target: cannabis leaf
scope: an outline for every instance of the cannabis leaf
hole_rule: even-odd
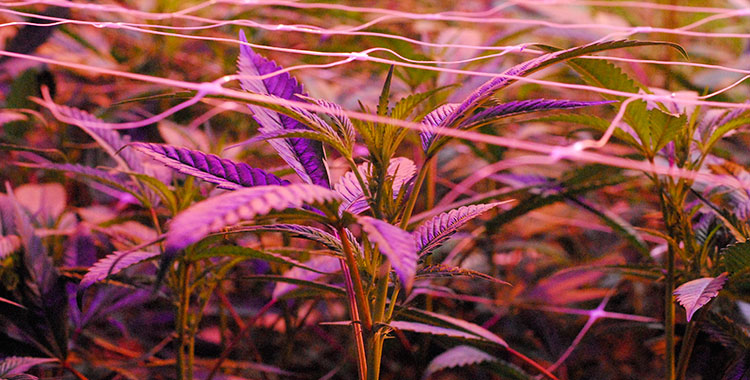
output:
[[[437,137],[437,133],[442,127],[443,121],[453,113],[458,106],[458,104],[451,103],[440,106],[426,115],[421,122],[422,126],[420,134],[420,138],[422,146],[424,152],[428,152],[432,144]]]
[[[339,199],[338,194],[328,189],[316,185],[300,184],[292,184],[287,186],[271,185],[245,188],[207,199],[192,206],[176,216],[170,224],[166,239],[166,252],[167,258],[183,248],[198,241],[211,232],[216,232],[227,226],[234,225],[241,221],[251,220],[258,215],[264,215],[274,210],[280,211],[289,208],[299,208],[304,204],[332,202]]]
[[[13,375],[18,375],[37,365],[58,361],[56,359],[12,356],[0,360],[0,378],[4,378]]]
[[[79,289],[84,289],[90,286],[94,283],[100,281],[109,276],[117,273],[133,265],[159,255],[159,251],[115,251],[95,263],[84,276],[79,285]]]
[[[353,214],[358,214],[368,209],[369,205],[354,172],[347,172],[334,187],[335,191],[340,194],[343,200],[339,210],[340,213],[347,211]],[[391,158],[387,171],[387,175],[393,178],[392,188],[394,197],[396,197],[404,184],[408,182],[413,177],[416,172],[416,166],[410,159],[402,157]],[[372,168],[371,163],[365,163],[358,166],[357,170],[360,172],[361,177],[366,179]],[[367,179],[364,183],[367,184]]]
[[[462,226],[472,219],[493,208],[502,203],[501,201],[493,203],[464,206],[438,215],[420,225],[413,233],[417,246],[417,251],[419,258],[433,250],[446,240]]]
[[[708,303],[712,299],[717,296],[727,279],[728,272],[725,272],[717,277],[709,277],[693,280],[683,284],[673,291],[678,301],[686,310],[687,316],[687,321],[690,321],[695,312]]]
[[[376,243],[380,251],[387,257],[405,289],[409,291],[413,283],[416,271],[417,255],[415,241],[411,234],[399,228],[381,220],[366,216],[361,216],[357,218],[371,243]]]
[[[206,154],[202,152],[185,148],[161,144],[143,143],[133,143],[132,145],[139,151],[144,153],[169,167],[178,171],[218,185],[219,188],[234,190],[246,187],[269,185],[286,185],[291,183],[272,174],[250,166],[244,163],[237,163],[228,159],[224,159],[212,154]]]
[[[287,73],[281,73],[265,79],[252,78],[282,70],[276,63],[261,56],[246,45],[247,41],[242,30],[240,36],[240,41],[244,43],[240,47],[240,53],[238,61],[238,72],[245,77],[240,78],[241,87],[247,91],[259,94],[272,96],[287,100],[302,101],[298,94],[305,95],[302,86],[292,77]],[[279,140],[269,140],[269,142],[279,154],[298,174],[306,182],[325,187],[329,187],[328,169],[324,160],[324,154],[321,142],[302,138],[293,137]],[[248,105],[260,127],[259,131],[264,134],[286,129],[308,129],[305,125],[290,117],[255,105]]]
[[[474,347],[465,345],[461,345],[452,348],[435,357],[429,364],[423,375],[424,380],[436,372],[450,368],[467,366],[489,361],[494,361],[498,359]]]
[[[304,263],[304,266],[315,270],[310,270],[303,267],[295,267],[285,272],[283,276],[286,278],[296,279],[306,281],[313,281],[329,273],[333,273],[340,269],[341,265],[341,259],[332,256],[322,255],[315,257]],[[285,283],[277,282],[271,297],[277,299],[281,297],[285,294],[297,288],[297,285],[290,283]]]

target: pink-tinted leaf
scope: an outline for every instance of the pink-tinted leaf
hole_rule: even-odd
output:
[[[92,137],[121,167],[121,169],[143,174],[149,174],[144,167],[142,158],[137,153],[127,146],[130,142],[129,136],[121,136],[116,130],[102,127],[103,121],[85,111],[67,106],[54,105],[56,111],[63,116],[76,120],[75,124]]]
[[[452,348],[437,356],[431,361],[423,375],[423,379],[427,378],[436,372],[449,368],[460,367],[478,364],[484,362],[497,360],[496,358],[474,347],[465,345],[461,345]]]
[[[510,285],[509,283],[480,272],[468,269],[450,266],[442,264],[437,264],[435,265],[428,265],[418,270],[416,275],[417,279],[426,278],[444,278],[463,277],[467,277],[486,280],[505,285]]]
[[[541,99],[514,101],[490,107],[479,112],[469,118],[461,124],[461,128],[469,127],[474,124],[502,117],[508,117],[526,113],[554,110],[582,108],[584,107],[611,103],[613,101],[595,101],[591,102],[567,100]]]
[[[725,272],[716,277],[709,277],[693,280],[683,284],[673,291],[678,301],[686,310],[687,321],[690,321],[695,312],[716,297],[728,278],[728,273]]]
[[[446,104],[437,108],[425,116],[422,121],[422,129],[420,133],[420,138],[423,150],[428,153],[428,151],[437,136],[437,131],[441,128],[443,121],[453,113],[458,106],[458,104]]]
[[[353,124],[342,108],[338,104],[326,101],[327,100],[307,98],[307,99],[326,110],[326,114],[330,116],[339,131],[340,135],[344,137],[344,141],[348,144],[349,147],[353,146],[356,136]]]
[[[19,375],[37,365],[46,363],[57,362],[57,359],[43,358],[25,357],[11,356],[0,360],[0,377],[4,378],[13,375]]]
[[[237,163],[230,160],[221,158],[215,155],[189,149],[167,145],[146,143],[133,143],[135,148],[169,167],[182,173],[194,176],[205,181],[217,184],[219,188],[234,190],[247,187],[270,185],[287,185],[290,181],[283,180],[276,176],[260,169],[254,168],[244,163]]]
[[[400,330],[437,335],[447,336],[455,338],[474,340],[481,340],[481,338],[474,334],[463,331],[416,322],[402,321],[393,321],[388,324],[394,328]]]
[[[286,186],[271,185],[241,189],[214,197],[195,204],[177,215],[170,224],[166,239],[166,256],[171,256],[183,248],[198,241],[210,233],[220,231],[222,228],[236,224],[241,221],[252,220],[255,216],[267,214],[274,210],[280,211],[289,208],[298,208],[306,204],[331,202],[336,200],[340,197],[333,191],[316,185],[300,184],[294,184]]]
[[[420,225],[413,233],[417,246],[417,250],[419,257],[423,256],[436,248],[458,230],[459,228],[472,219],[493,208],[502,203],[500,202],[465,206],[438,215]]]
[[[416,272],[417,255],[415,241],[411,234],[399,228],[381,220],[366,216],[361,216],[357,218],[368,238],[371,243],[377,244],[379,251],[387,257],[405,289],[409,291],[413,283]]]
[[[15,235],[10,235],[8,236],[0,236],[0,259],[5,257],[18,250],[21,245],[21,241],[19,237]]]
[[[347,172],[334,187],[334,190],[341,195],[343,201],[339,209],[340,213],[347,211],[353,214],[359,214],[370,208],[363,191],[354,173],[355,172]],[[395,157],[389,162],[389,166],[387,170],[387,175],[393,177],[393,181],[392,188],[394,197],[397,196],[403,185],[413,177],[416,172],[416,167],[412,160],[402,157]],[[371,163],[364,163],[358,166],[358,170],[367,185],[367,177],[371,170]]]
[[[254,77],[270,74],[282,70],[276,63],[263,57],[255,52],[248,46],[243,44],[240,48],[240,54],[238,62],[239,74],[246,77],[240,78],[241,87],[247,91],[294,101],[302,101],[298,94],[305,95],[302,86],[286,72],[261,80]],[[279,154],[301,177],[306,182],[326,187],[330,186],[327,167],[325,163],[323,150],[321,142],[302,138],[289,138],[269,141]],[[305,125],[290,117],[255,105],[248,105],[260,127],[259,131],[264,134],[284,129],[308,129]],[[244,32],[240,32],[240,42],[247,43]]]
[[[133,265],[159,255],[159,252],[149,251],[124,251],[120,252],[116,251],[100,260],[95,263],[84,276],[80,283],[79,288],[84,289],[90,286],[94,283],[102,280],[109,276],[117,273]]]
[[[329,273],[334,273],[340,269],[340,259],[332,256],[317,256],[304,263],[304,266],[315,269],[315,272],[301,267],[295,267],[284,273],[284,277],[289,278],[307,281],[313,281]],[[289,283],[284,283],[278,282],[275,287],[272,296],[275,300],[298,287],[296,285]]]

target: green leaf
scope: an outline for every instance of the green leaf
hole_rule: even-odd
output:
[[[747,270],[750,266],[750,241],[745,241],[747,242],[738,243],[725,248],[722,252],[723,261],[726,269],[731,274]]]
[[[645,258],[650,258],[650,250],[647,244],[639,235],[632,225],[617,215],[605,209],[601,210],[595,206],[576,197],[570,197],[569,200],[597,216],[607,225],[633,245]]]
[[[404,120],[413,112],[415,108],[425,101],[442,91],[455,86],[456,85],[449,85],[440,87],[430,90],[418,93],[411,94],[401,99],[395,104],[391,113],[391,117],[395,119]]]
[[[377,109],[377,115],[383,116],[387,116],[389,113],[389,102],[391,83],[394,69],[394,65],[391,65],[381,92]]]
[[[143,183],[156,192],[164,203],[168,206],[173,215],[175,215],[179,212],[177,199],[174,193],[163,183],[159,180],[153,177],[144,174],[130,173]]]
[[[573,124],[586,126],[603,133],[606,132],[610,125],[610,121],[592,115],[580,114],[560,114],[529,120],[531,122],[537,121],[546,122],[565,122]],[[634,147],[640,148],[640,144],[631,135],[619,128],[615,128],[613,134],[614,138],[622,141]]]
[[[346,147],[344,142],[340,140],[338,136],[311,130],[297,129],[283,129],[272,132],[261,134],[247,141],[250,142],[264,140],[294,138],[303,138],[313,140],[320,141],[329,145],[340,153],[345,156],[351,155],[351,151]]]
[[[656,109],[648,110],[650,129],[650,134],[652,138],[651,145],[653,152],[658,152],[678,135],[680,131],[685,125],[687,121],[687,117],[683,115],[676,117]]]
[[[745,125],[750,124],[750,117],[740,117],[742,118],[733,119],[726,123],[720,126],[714,131],[705,144],[703,150],[705,152],[709,152],[716,142],[722,138],[728,133]]]

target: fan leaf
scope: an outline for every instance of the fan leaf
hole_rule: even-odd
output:
[[[302,266],[298,266],[291,269],[284,273],[284,278],[300,280],[307,282],[312,282],[325,275],[340,270],[341,266],[341,259],[331,256],[317,256],[306,262]],[[272,294],[273,299],[277,299],[281,297],[285,294],[295,289],[298,285],[287,282],[279,282],[276,285]]]
[[[237,163],[228,159],[224,159],[212,154],[206,154],[202,152],[185,148],[161,144],[141,143],[132,143],[135,148],[167,166],[181,173],[190,175],[215,184],[220,188],[231,190],[235,190],[245,187],[272,185],[286,185],[290,182],[271,174],[243,163]]]
[[[435,357],[429,364],[423,376],[424,379],[439,371],[451,368],[468,366],[490,361],[496,361],[496,358],[474,347],[465,345],[461,345],[452,348]]]
[[[13,375],[19,375],[33,367],[45,363],[56,362],[56,359],[46,358],[22,357],[13,356],[4,358],[0,362],[0,377],[4,378]]]
[[[413,233],[417,246],[417,251],[420,258],[436,248],[458,230],[462,226],[469,221],[487,211],[502,203],[493,203],[464,206],[438,215],[420,225]]]
[[[241,87],[246,91],[293,101],[303,101],[297,94],[306,96],[301,85],[287,73],[281,73],[265,79],[252,78],[273,73],[282,70],[276,63],[263,57],[252,50],[247,44],[244,32],[240,32],[240,53],[238,61],[238,73],[243,76],[240,80]],[[329,187],[328,169],[325,163],[322,144],[318,141],[295,137],[281,140],[270,140],[269,142],[279,154],[298,174],[306,182],[325,187]],[[253,117],[260,126],[259,131],[264,134],[285,129],[308,129],[304,124],[286,115],[258,106],[248,104],[253,113]]]
[[[287,186],[271,185],[240,189],[208,199],[193,205],[176,216],[170,224],[166,239],[166,254],[168,259],[178,251],[189,245],[198,241],[210,233],[219,231],[225,227],[236,224],[241,221],[252,220],[255,216],[268,214],[274,210],[279,211],[289,208],[298,208],[305,204],[324,203],[338,200],[339,196],[335,192],[316,185],[300,184],[292,184]]]
[[[690,321],[695,312],[705,305],[718,295],[719,292],[727,280],[727,274],[726,272],[716,277],[709,277],[693,280],[683,284],[677,288],[674,292],[678,302],[686,309],[687,321]]]
[[[463,277],[467,277],[486,280],[505,285],[510,285],[509,283],[480,272],[468,269],[450,266],[442,264],[435,264],[426,266],[418,270],[416,276],[417,279],[426,278],[442,278]]]
[[[359,214],[369,209],[369,205],[358,180],[354,172],[347,172],[334,186],[334,190],[339,193],[343,200],[339,210],[340,214],[346,211],[353,214]],[[393,178],[392,186],[394,198],[398,196],[399,192],[404,184],[408,182],[416,174],[416,166],[410,159],[402,157],[391,158],[387,171],[387,175]],[[366,179],[372,169],[371,163],[365,163],[358,166],[357,170],[359,171],[361,177],[365,179],[365,184],[369,184]]]
[[[84,289],[99,281],[100,281],[111,275],[115,274],[131,266],[159,255],[159,252],[151,251],[115,251],[95,263],[84,276],[79,285],[79,289]]]
[[[415,240],[411,234],[399,228],[381,220],[366,216],[361,216],[357,218],[368,238],[370,242],[377,244],[379,251],[387,257],[405,289],[409,291],[413,283],[416,272],[417,254]]]

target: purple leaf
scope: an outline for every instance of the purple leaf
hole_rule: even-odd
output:
[[[82,110],[66,106],[54,105],[56,111],[62,115],[77,121],[76,125],[78,126],[88,134],[113,158],[118,162],[122,169],[144,174],[150,174],[143,165],[142,157],[128,147],[130,140],[129,136],[121,136],[116,130],[102,127],[103,121],[88,113]]]
[[[283,277],[307,281],[313,281],[327,274],[337,272],[341,267],[341,259],[332,256],[323,255],[315,257],[304,263],[304,266],[317,270],[313,271],[299,267],[295,267],[284,273]],[[297,285],[279,282],[275,287],[271,298],[277,299],[298,287]]]
[[[355,172],[347,172],[334,187],[334,190],[341,195],[343,201],[339,209],[340,214],[347,211],[353,214],[358,214],[370,208],[362,189],[354,173]],[[404,184],[408,182],[416,173],[416,167],[412,160],[402,157],[391,158],[387,171],[387,175],[393,177],[393,181],[392,188],[394,197],[396,197]],[[367,178],[371,170],[371,163],[365,163],[358,166],[358,170],[367,185]]]
[[[690,321],[695,312],[708,303],[712,299],[716,297],[728,278],[728,273],[725,272],[717,277],[709,277],[693,280],[683,284],[673,291],[677,300],[686,310],[687,321]]]
[[[315,227],[293,224],[278,224],[274,225],[251,226],[242,229],[245,231],[273,231],[290,233],[294,236],[317,242],[336,252],[343,252],[340,240],[327,232]]]
[[[250,78],[273,73],[282,69],[273,62],[263,57],[253,51],[249,46],[241,44],[238,65],[239,74],[247,77],[240,79],[241,87],[246,91],[293,101],[302,101],[298,94],[305,95],[301,85],[287,73],[283,73],[264,79]],[[301,138],[287,138],[282,140],[270,140],[269,143],[276,149],[279,154],[298,174],[305,182],[326,187],[330,187],[327,167],[325,163],[322,142]],[[260,127],[259,131],[263,134],[283,129],[308,129],[305,125],[290,117],[255,105],[248,105]],[[242,30],[239,37],[241,42],[248,43]]]
[[[233,225],[241,221],[252,220],[255,216],[267,214],[274,210],[280,211],[289,208],[299,208],[304,204],[329,202],[338,200],[339,196],[331,190],[316,185],[300,184],[291,184],[287,186],[274,185],[245,188],[207,199],[192,206],[175,217],[170,223],[166,241],[166,250],[167,257],[173,255],[181,249],[200,240],[209,233],[216,232],[227,226]]]
[[[0,360],[0,377],[4,378],[13,375],[22,374],[34,366],[46,363],[57,362],[57,359],[43,358],[23,357],[11,356]]]
[[[337,128],[339,129],[340,135],[344,136],[346,142],[350,147],[354,145],[356,136],[354,127],[351,121],[342,108],[342,107],[335,103],[329,102],[325,100],[309,98],[307,99],[326,110],[326,114],[330,116]]]
[[[496,358],[474,347],[465,345],[464,345],[454,347],[435,357],[429,364],[422,378],[425,379],[435,373],[444,369],[467,366],[489,361],[496,361]]]
[[[37,167],[48,170],[62,171],[80,175],[97,180],[111,187],[130,192],[135,192],[136,190],[124,175],[117,174],[113,174],[108,171],[75,164],[63,164],[46,163],[39,165],[27,165],[31,167]]]
[[[100,260],[95,263],[84,276],[80,283],[79,288],[84,289],[89,287],[94,283],[102,280],[109,276],[117,273],[133,265],[159,255],[159,252],[147,251],[124,251],[120,252],[116,251]]]
[[[420,138],[423,150],[423,151],[427,152],[437,136],[437,131],[442,128],[443,121],[453,113],[459,105],[457,104],[446,104],[437,108],[425,116],[422,121],[422,129],[420,133]]]
[[[566,100],[534,99],[532,100],[514,101],[497,105],[486,109],[472,116],[461,124],[462,128],[468,127],[473,124],[482,122],[488,119],[492,119],[502,117],[507,117],[520,114],[527,113],[551,110],[571,109],[611,103],[613,101],[596,101],[590,102]]]
[[[270,185],[286,185],[290,182],[259,169],[254,168],[244,163],[237,163],[230,160],[221,158],[215,155],[189,149],[167,145],[146,143],[132,143],[135,148],[169,167],[178,171],[218,185],[219,188],[234,190],[247,187]]]
[[[366,216],[358,216],[358,220],[371,243],[377,244],[379,251],[387,257],[407,292],[411,289],[416,272],[417,255],[415,241],[411,234],[399,228],[381,220]]]
[[[413,233],[417,246],[417,250],[419,257],[423,256],[436,248],[446,240],[462,226],[472,219],[493,208],[502,203],[502,202],[464,206],[438,215],[420,225]]]

